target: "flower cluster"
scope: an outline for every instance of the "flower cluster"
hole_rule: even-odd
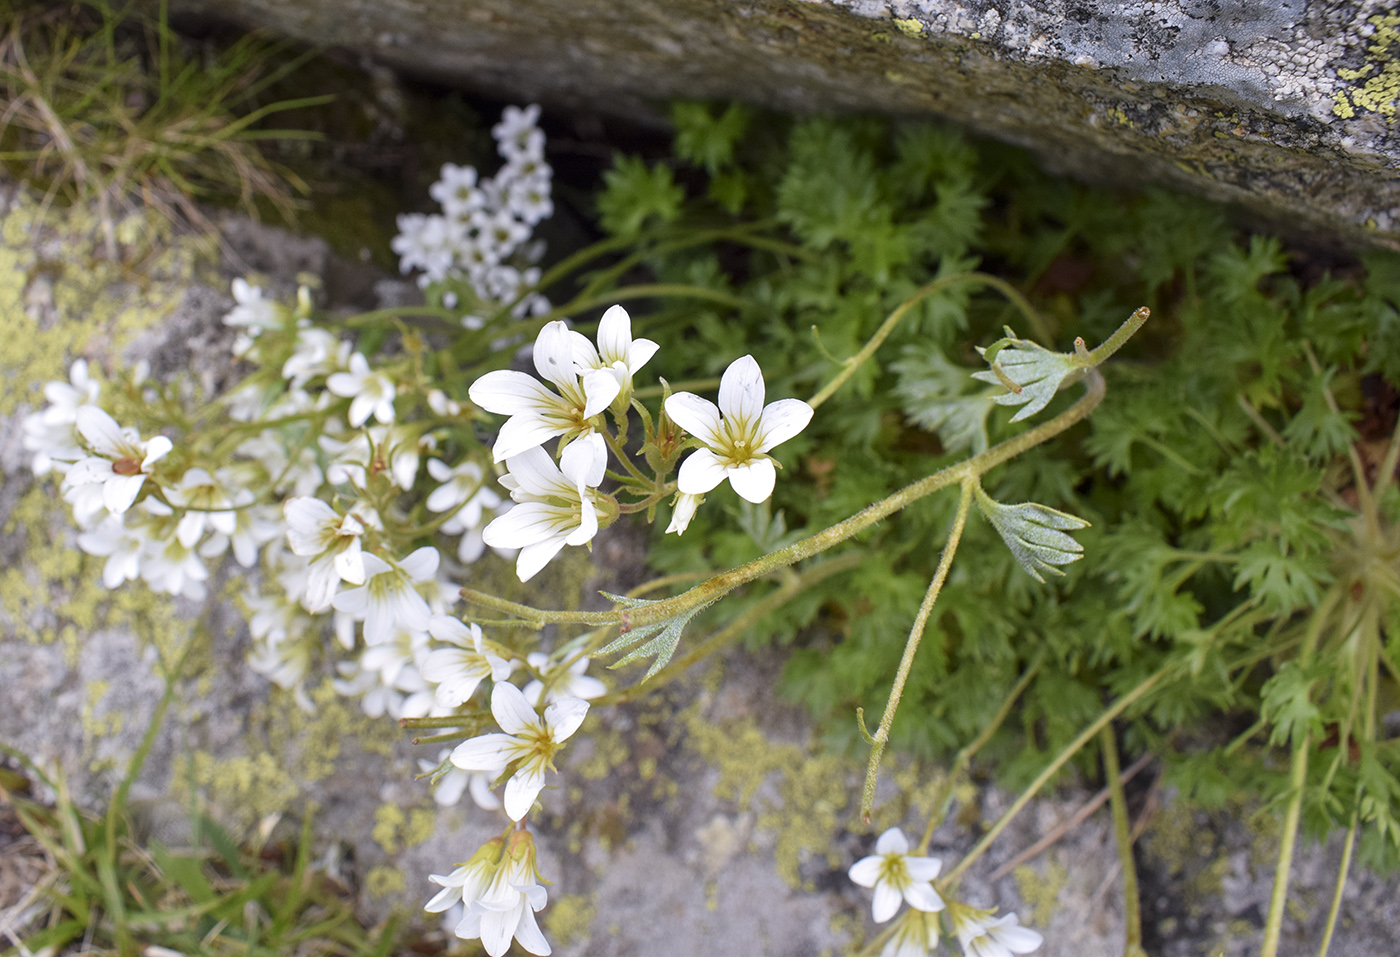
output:
[[[893,928],[880,957],[927,957],[936,951],[941,937],[939,914],[946,911],[967,957],[1009,957],[1013,954],[1028,954],[1042,946],[1042,935],[1018,925],[1015,913],[996,920],[992,912],[975,909],[954,901],[945,902],[933,883],[942,869],[940,859],[911,855],[909,841],[897,826],[884,832],[877,840],[874,854],[857,861],[848,872],[853,883],[873,889],[873,919],[880,924],[894,917],[903,902],[911,906]]]
[[[441,213],[399,215],[399,234],[391,241],[404,274],[418,269],[420,286],[446,282],[469,289],[478,301],[488,303],[514,303],[515,316],[541,315],[550,309],[544,296],[530,291],[541,275],[536,264],[545,252],[542,243],[530,241],[535,226],[553,214],[552,171],[544,156],[545,134],[536,126],[541,108],[534,105],[523,109],[509,105],[492,132],[504,164],[493,178],[482,178],[475,167],[444,164],[439,180],[430,186],[430,196],[440,204]],[[448,308],[457,306],[457,293],[450,288],[443,296]],[[470,326],[480,325],[481,318],[470,314],[463,321]]]

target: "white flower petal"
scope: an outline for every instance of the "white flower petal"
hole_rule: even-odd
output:
[[[472,402],[481,408],[498,414],[511,415],[539,410],[557,405],[560,399],[536,379],[526,373],[510,370],[497,370],[480,377],[469,387],[469,396]]]
[[[874,887],[881,875],[882,857],[878,856],[868,856],[858,861],[850,868],[848,875],[854,883],[867,888]]]
[[[872,915],[875,922],[882,923],[892,918],[897,912],[902,901],[902,894],[887,881],[881,881],[875,886],[872,907]]]
[[[719,408],[709,401],[689,392],[679,392],[668,397],[665,403],[665,411],[672,421],[704,444],[712,447],[720,444],[723,436]]]
[[[733,467],[727,470],[727,476],[732,487],[745,500],[756,504],[766,501],[772,494],[776,479],[776,469],[771,459],[757,459],[744,466]]]
[[[760,367],[751,355],[746,355],[732,362],[722,376],[719,391],[719,407],[726,419],[736,419],[749,429],[759,421],[764,409],[765,387]]]
[[[892,827],[883,832],[877,840],[874,852],[878,855],[897,854],[904,855],[908,853],[909,847],[908,841],[900,828]]]
[[[802,400],[789,398],[777,401],[766,406],[763,411],[758,429],[758,443],[756,451],[765,452],[800,433],[809,423],[814,413],[812,407]]]
[[[702,495],[714,489],[725,479],[727,471],[713,451],[706,447],[695,451],[682,462],[677,477],[678,488],[684,495]]]
[[[103,502],[107,509],[114,514],[121,514],[127,511],[135,501],[145,480],[145,474],[135,475],[114,475],[106,480],[103,487]]]
[[[469,739],[458,745],[453,751],[450,759],[453,765],[463,770],[483,772],[494,775],[502,772],[514,757],[517,743],[515,738],[507,734],[493,733]]]
[[[605,475],[607,459],[607,450],[603,437],[595,432],[569,444],[560,457],[560,472],[576,486],[595,488],[600,485]]]
[[[922,880],[905,887],[903,891],[903,897],[913,908],[924,912],[935,912],[943,910],[946,906],[943,900],[929,883]]]
[[[619,305],[615,305],[606,310],[600,321],[597,332],[598,348],[602,361],[610,365],[619,360],[625,361],[633,345],[630,317],[625,308]]]
[[[549,727],[553,738],[557,743],[567,739],[577,730],[584,720],[589,709],[588,701],[575,697],[561,699],[548,706],[545,712],[545,722]]]
[[[583,374],[582,385],[586,399],[586,403],[582,414],[584,418],[589,418],[602,412],[612,403],[621,390],[621,384],[610,369],[596,369]]]
[[[503,797],[504,807],[509,817],[517,822],[527,814],[545,785],[544,773],[540,768],[521,768],[507,783]]]
[[[553,383],[563,391],[576,387],[579,372],[577,360],[579,345],[575,340],[581,340],[585,350],[592,350],[591,344],[579,333],[573,331],[562,321],[556,321],[546,324],[539,332],[533,350],[533,358],[536,369],[541,377]]]
[[[521,691],[510,683],[499,683],[493,689],[491,705],[492,713],[500,727],[509,734],[515,735],[540,729],[540,719]]]
[[[528,581],[544,567],[563,548],[565,543],[562,538],[555,538],[521,548],[517,558],[517,577],[522,582]]]
[[[95,406],[85,405],[78,408],[75,415],[77,428],[83,437],[98,453],[111,457],[121,457],[128,440],[120,426],[107,412]]]

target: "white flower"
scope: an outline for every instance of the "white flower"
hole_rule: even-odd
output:
[[[520,548],[516,572],[522,582],[530,579],[566,545],[582,545],[592,540],[598,529],[596,487],[604,477],[607,452],[601,435],[593,434],[572,444],[564,451],[558,468],[544,450],[536,447],[511,457],[507,463],[511,472],[500,481],[509,489],[516,506],[490,523],[482,532],[484,541],[494,548]]]
[[[107,557],[103,573],[103,585],[112,590],[125,581],[138,579],[140,572],[140,557],[146,540],[137,530],[126,527],[122,516],[109,514],[101,523],[91,530],[78,536],[77,541],[80,548],[88,554]]]
[[[452,616],[438,615],[429,620],[428,632],[435,639],[449,643],[458,647],[434,649],[426,655],[421,671],[425,681],[438,686],[435,693],[437,703],[444,708],[456,708],[471,698],[480,682],[487,677],[498,683],[506,680],[513,669],[513,663],[497,655],[484,644],[480,627],[474,623],[468,626]]]
[[[332,485],[347,484],[363,489],[371,475],[387,469],[396,485],[406,491],[412,488],[416,480],[421,458],[421,448],[432,448],[436,443],[430,433],[418,433],[408,427],[375,425],[363,430],[347,441],[341,441],[324,434],[318,440],[322,450],[333,457],[325,472],[325,480]]]
[[[480,938],[483,947],[491,957],[500,957],[509,950],[513,939],[530,954],[546,957],[552,952],[533,915],[547,905],[547,892],[539,883],[533,840],[529,832],[516,830],[506,838],[496,838],[484,845],[469,861],[446,876],[429,878],[445,887],[426,907],[431,913],[446,910],[460,899],[465,906],[464,916],[454,929],[455,935],[466,940]]]
[[[167,455],[174,448],[171,440],[159,434],[143,442],[134,429],[120,427],[106,412],[95,406],[85,405],[76,409],[75,418],[78,431],[96,454],[75,463],[65,476],[64,487],[70,489],[100,484],[102,504],[113,514],[121,514],[131,507],[155,462]]]
[[[350,356],[348,372],[337,372],[327,377],[326,388],[332,393],[343,398],[352,398],[348,419],[351,427],[360,428],[372,414],[382,424],[393,423],[395,416],[393,403],[396,396],[396,387],[386,375],[371,371],[364,353],[355,352]]]
[[[861,859],[850,868],[849,877],[860,886],[874,888],[873,918],[878,924],[887,921],[896,914],[902,898],[918,911],[935,912],[942,910],[945,904],[931,884],[941,869],[941,860],[934,858],[908,856],[909,844],[901,830],[896,827],[885,831],[877,841],[874,855]]]
[[[474,803],[483,810],[494,811],[501,809],[502,802],[490,789],[492,776],[483,772],[469,772],[450,766],[433,784],[433,798],[436,804],[444,807],[456,805],[464,792],[469,793]],[[448,759],[451,749],[442,749],[434,761],[419,759],[419,769],[425,774],[434,772]]]
[[[491,705],[492,714],[505,733],[493,733],[469,739],[456,747],[451,756],[452,763],[463,770],[484,772],[498,775],[514,764],[515,769],[505,788],[503,805],[512,820],[518,821],[527,814],[544,785],[546,770],[553,770],[553,759],[563,742],[574,733],[583,722],[589,707],[586,701],[575,698],[563,699],[548,706],[542,718],[532,709],[521,691],[510,684],[502,682],[494,686]]]
[[[87,360],[77,359],[70,365],[69,382],[51,381],[44,386],[44,395],[50,404],[42,410],[26,416],[22,423],[24,448],[35,453],[32,466],[33,474],[42,475],[84,457],[75,428],[77,409],[96,404],[101,386],[89,377]]]
[[[186,510],[177,527],[177,537],[185,547],[192,548],[203,535],[207,527],[224,535],[232,535],[236,528],[236,518],[232,502],[223,486],[205,469],[196,467],[187,470],[176,485],[166,490],[167,499],[174,505]]]
[[[484,206],[485,197],[477,187],[478,172],[474,167],[446,163],[441,167],[440,179],[429,187],[430,196],[440,204],[448,217],[462,219]]]
[[[977,909],[956,904],[949,909],[954,930],[967,957],[1010,957],[1014,954],[1028,954],[1038,949],[1043,943],[1043,936],[1037,932],[1019,925],[1017,915],[1013,912],[998,919],[992,917],[994,911]]]
[[[538,446],[554,436],[573,437],[592,433],[594,427],[590,420],[608,407],[621,389],[619,382],[610,370],[581,368],[580,360],[595,350],[582,335],[569,329],[563,321],[554,321],[542,328],[534,345],[533,356],[535,366],[540,375],[555,385],[560,394],[556,394],[528,374],[510,370],[500,370],[489,373],[475,381],[468,391],[471,400],[485,410],[509,416],[500,431],[493,449],[493,460],[499,462]]]
[[[296,497],[287,500],[282,507],[287,524],[287,540],[294,554],[312,559],[309,565],[304,601],[308,611],[315,613],[326,610],[330,606],[340,580],[357,586],[365,583],[366,573],[360,538],[366,528],[353,513],[342,516],[324,501],[310,497]]]
[[[624,408],[631,395],[634,374],[653,357],[660,346],[650,339],[633,339],[629,314],[619,305],[614,305],[604,313],[597,331],[598,348],[596,354],[589,345],[585,361],[588,367],[605,369],[613,374],[619,385],[619,393],[614,402],[614,409],[620,403]]]
[[[759,503],[769,499],[775,483],[775,465],[765,452],[799,433],[809,423],[814,411],[805,401],[787,398],[764,406],[765,391],[761,370],[752,356],[743,356],[728,367],[720,380],[719,407],[689,392],[674,393],[664,403],[669,418],[707,446],[692,453],[681,465],[677,479],[680,492],[696,496],[711,491],[727,477],[735,492],[750,502]]]
[[[501,119],[492,129],[492,134],[502,155],[508,157],[528,152],[538,132],[537,125],[540,114],[540,106],[535,103],[523,109],[509,104],[504,110]]]
[[[293,389],[302,387],[311,379],[321,375],[328,375],[345,366],[351,354],[351,343],[341,342],[329,331],[316,327],[298,329],[295,350],[282,367],[282,378],[289,380]]]
[[[599,697],[606,693],[607,688],[601,680],[585,675],[590,658],[583,657],[574,662],[566,671],[560,673],[556,667],[552,668],[550,656],[540,652],[531,652],[527,657],[528,665],[551,682],[546,693],[544,681],[534,679],[524,687],[523,693],[530,704],[536,707],[540,704],[542,694],[545,704],[571,697],[587,700]]]
[[[222,320],[227,326],[246,328],[251,336],[255,336],[269,328],[279,327],[283,322],[276,302],[262,299],[263,289],[250,285],[244,278],[235,278],[232,282],[232,294],[237,305]]]
[[[938,914],[911,910],[903,914],[892,929],[892,935],[881,952],[881,957],[931,957],[936,951],[941,937]]]
[[[695,495],[679,492],[674,503],[672,518],[666,530],[666,534],[675,533],[680,535],[686,530],[698,507],[704,500],[702,495]]]
[[[333,607],[364,621],[363,633],[366,643],[372,645],[388,641],[397,627],[415,631],[426,631],[430,617],[430,610],[426,601],[416,588],[414,584],[433,580],[440,561],[439,551],[429,545],[418,549],[399,562],[392,563],[371,554],[363,555],[364,569],[367,577],[364,585],[338,593],[332,601]]]

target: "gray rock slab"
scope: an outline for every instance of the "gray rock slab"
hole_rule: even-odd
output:
[[[636,118],[656,117],[659,104],[670,98],[736,99],[788,111],[863,111],[947,118],[994,137],[1030,148],[1055,170],[1107,182],[1167,184],[1245,208],[1257,220],[1298,237],[1400,246],[1400,18],[1382,0],[1156,0],[1131,3],[1067,0],[1010,3],[985,0],[245,0],[176,0],[173,9],[260,26],[312,43],[346,48],[404,71],[566,109],[572,104]]]

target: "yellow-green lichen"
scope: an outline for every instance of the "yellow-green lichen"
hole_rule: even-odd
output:
[[[364,886],[368,895],[375,898],[398,897],[405,893],[407,886],[404,874],[398,869],[388,866],[381,865],[371,869],[365,877]]]
[[[833,845],[840,815],[848,800],[847,780],[852,769],[846,761],[834,755],[815,753],[793,744],[776,744],[767,740],[751,717],[714,726],[693,712],[685,715],[690,746],[721,775],[714,789],[717,796],[734,801],[741,809],[748,809],[765,780],[776,774],[778,800],[758,808],[757,828],[774,835],[777,874],[792,886],[808,889],[800,876],[800,864],[809,856],[820,853],[833,868],[842,862]]]
[[[567,947],[584,940],[590,935],[591,927],[597,911],[596,906],[592,899],[585,895],[569,895],[552,900],[545,916],[546,928],[560,947]]]
[[[290,692],[273,692],[265,718],[268,748],[289,766],[296,767],[299,779],[308,783],[321,780],[333,773],[345,740],[352,740],[366,751],[388,756],[402,734],[391,720],[367,717],[356,704],[340,696],[328,678],[309,692],[314,708],[309,714],[295,704]]]
[[[292,806],[300,791],[296,782],[271,754],[265,752],[250,756],[240,756],[221,761],[205,751],[197,751],[191,756],[187,775],[176,774],[172,779],[171,790],[177,798],[185,797],[186,778],[213,808],[217,819],[234,828],[249,832],[266,816],[283,813]]]
[[[1047,925],[1054,916],[1060,895],[1070,881],[1068,867],[1052,856],[1044,863],[1043,874],[1029,864],[1018,867],[1012,872],[1019,894],[1031,912],[1026,922],[1042,926]]]
[[[374,813],[375,822],[370,836],[391,856],[404,848],[421,845],[433,835],[436,825],[436,813],[432,810],[421,808],[410,809],[407,813],[396,804],[383,804]]]
[[[87,682],[85,698],[80,717],[85,736],[89,739],[104,738],[118,733],[123,725],[123,713],[118,710],[109,710],[104,714],[98,715],[98,705],[112,687],[109,681],[99,679]]]
[[[1358,69],[1338,68],[1337,77],[1353,85],[1334,93],[1333,115],[1346,119],[1354,118],[1359,110],[1381,115],[1389,123],[1395,123],[1400,109],[1400,14],[1389,13],[1370,17],[1368,23],[1375,29],[1367,47],[1365,63]]]
[[[904,35],[916,38],[922,36],[924,25],[921,21],[916,18],[900,19],[896,17],[893,21],[895,25]]]

